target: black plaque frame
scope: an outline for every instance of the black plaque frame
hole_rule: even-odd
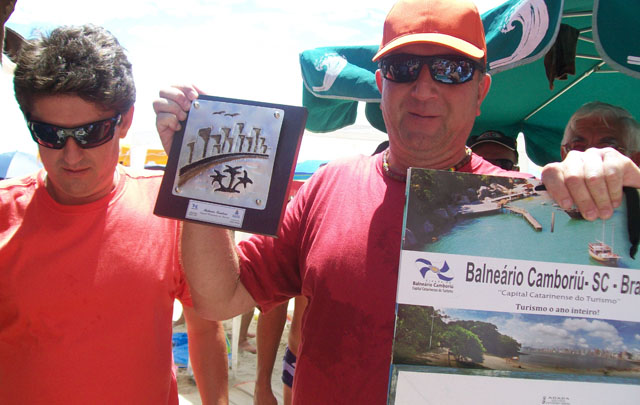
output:
[[[284,115],[276,151],[265,209],[240,208],[244,211],[244,217],[241,226],[236,227],[232,225],[191,218],[187,218],[187,212],[190,204],[201,202],[211,205],[209,201],[180,196],[173,193],[174,185],[178,169],[179,159],[188,120],[181,122],[182,129],[176,133],[173,139],[172,146],[153,213],[159,216],[184,220],[246,232],[275,236],[280,226],[288,198],[288,190],[291,184],[308,113],[306,108],[302,107],[212,96],[200,95],[197,100],[207,100],[251,106],[265,107],[283,110]],[[234,208],[234,205],[215,202],[214,205]]]

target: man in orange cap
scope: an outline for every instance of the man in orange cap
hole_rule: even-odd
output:
[[[379,154],[336,160],[319,169],[302,187],[288,206],[278,239],[256,235],[238,245],[237,256],[231,253],[234,241],[227,230],[190,223],[183,226],[183,258],[196,308],[205,318],[224,319],[240,314],[257,305],[265,312],[294,296],[303,295],[309,299],[304,315],[293,389],[293,404],[386,404],[395,318],[396,287],[405,199],[406,169],[413,166],[476,173],[524,177],[528,175],[504,170],[471,153],[465,144],[491,81],[485,72],[486,48],[481,18],[473,2],[460,0],[400,0],[392,8],[385,21],[382,43],[374,59],[380,66],[376,79],[382,95],[381,106],[389,137],[389,148]],[[640,186],[640,171],[631,172],[623,156],[610,156],[617,166],[610,179],[620,180],[613,196],[606,192],[596,195],[601,199],[594,202],[582,176],[575,175],[579,162],[551,167],[545,172],[552,184],[552,192],[563,205],[576,203],[594,219],[598,214],[607,215],[620,199],[623,174],[628,175],[627,181]],[[170,148],[172,137],[198,93],[195,87],[183,86],[162,90],[154,105],[157,116],[156,125],[166,149]],[[602,178],[603,167],[592,162],[596,191],[606,190],[607,186]],[[563,178],[568,176],[572,178],[569,187]]]

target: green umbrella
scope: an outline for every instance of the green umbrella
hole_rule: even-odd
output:
[[[508,0],[483,14],[488,50],[488,69],[493,78],[492,87],[482,107],[482,114],[476,121],[472,135],[477,135],[489,129],[499,130],[515,138],[521,131],[525,135],[527,156],[539,166],[560,159],[560,143],[564,127],[572,113],[586,102],[597,100],[621,106],[627,109],[636,117],[640,117],[640,29],[640,2],[624,0]],[[355,122],[358,102],[367,102],[366,116],[375,128],[385,130],[379,109],[380,96],[376,88],[374,75],[377,65],[370,61],[378,46],[358,47],[325,47],[302,52],[300,56],[304,87],[302,104],[310,110],[306,128],[315,132],[333,131]],[[555,79],[551,90],[543,59],[549,53],[548,60],[560,72],[571,72],[571,61],[575,59],[575,74],[568,74],[566,81]],[[571,44],[575,44],[575,54]]]
[[[621,106],[627,109],[636,117],[640,117],[640,28],[638,17],[640,13],[640,2],[617,0],[534,0],[524,1],[510,0],[483,14],[488,50],[488,69],[493,78],[492,87],[482,107],[482,115],[477,119],[472,134],[478,134],[489,129],[496,129],[515,137],[520,131],[525,134],[527,155],[538,165],[560,160],[560,143],[565,125],[573,112],[586,102],[597,100]],[[553,91],[548,77],[571,71],[575,62],[575,74],[568,74],[566,80],[553,80]],[[545,68],[545,59],[547,65],[556,67],[557,71]]]
[[[386,131],[379,106],[381,96],[375,80],[375,72],[379,66],[371,60],[378,50],[378,46],[337,46],[335,47],[323,47],[304,51],[300,55],[300,61],[303,79],[303,104],[308,110],[306,129],[313,132],[331,132],[353,124],[356,119],[358,102],[366,102],[365,112],[368,120],[376,128],[382,131]]]

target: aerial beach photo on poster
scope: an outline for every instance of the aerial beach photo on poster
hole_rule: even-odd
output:
[[[595,381],[604,381],[625,384],[640,384],[640,323],[566,316],[509,313],[490,311],[464,310],[426,306],[400,305],[398,309],[398,326],[394,343],[393,362],[415,366],[442,367],[434,372],[446,372],[445,368],[460,368],[455,372],[481,375],[493,370],[504,371],[490,375],[506,377]]]
[[[535,179],[520,179],[470,175],[462,173],[451,173],[414,171],[410,190],[409,209],[405,223],[403,250],[442,252],[466,255],[592,265],[640,269],[640,261],[633,259],[629,253],[632,247],[628,233],[626,203],[616,210],[612,218],[606,221],[599,220],[592,222],[584,220],[572,210],[564,211],[553,202],[545,191],[539,189],[540,182]]]

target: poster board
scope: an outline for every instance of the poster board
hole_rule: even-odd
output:
[[[640,396],[640,261],[632,258],[627,228],[626,204],[617,209],[610,220],[589,222],[574,212],[566,212],[554,204],[536,179],[520,179],[411,168],[409,175],[399,272],[393,354],[390,370],[389,404],[421,403],[528,404],[633,404]],[[605,257],[610,247],[614,254]]]

